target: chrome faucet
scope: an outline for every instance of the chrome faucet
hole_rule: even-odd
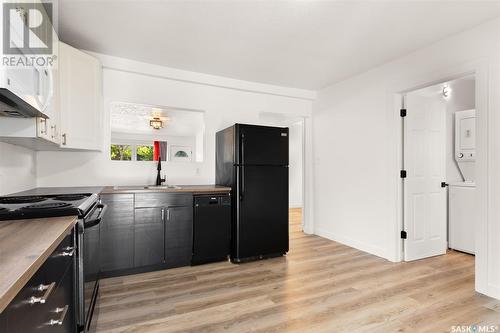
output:
[[[165,178],[161,178],[161,155],[158,155],[157,175],[156,182],[156,186],[161,186],[166,180],[166,176]]]

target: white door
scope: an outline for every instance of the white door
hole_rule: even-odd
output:
[[[446,163],[445,143],[446,139],[445,106],[443,101],[436,97],[430,98],[408,93],[406,97],[407,115],[404,119],[404,167],[407,172],[407,176],[404,180],[404,228],[407,233],[407,237],[404,241],[404,257],[406,261],[416,260],[428,257],[445,254],[447,249],[447,222],[446,189],[440,186],[445,181]]]

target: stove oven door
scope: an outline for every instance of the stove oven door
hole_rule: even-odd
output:
[[[83,332],[92,332],[97,321],[97,311],[95,311],[96,305],[98,299],[99,285],[98,281],[100,272],[99,267],[100,229],[100,223],[106,209],[106,205],[97,204],[95,208],[88,219],[84,219],[83,224],[83,252],[82,265],[79,274],[83,283],[79,287],[83,289],[80,293],[80,326]]]

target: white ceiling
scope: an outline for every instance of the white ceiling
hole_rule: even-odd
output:
[[[143,0],[125,1],[59,0],[59,32],[62,40],[79,48],[97,52],[175,68],[245,80],[297,88],[318,89],[406,54],[412,51],[496,17],[500,16],[500,1],[315,1],[311,0],[293,1],[231,0],[149,1]]]
[[[114,133],[121,133],[138,134],[162,136],[195,136],[204,131],[204,117],[203,112],[174,109],[140,104],[119,102],[112,102],[110,106],[110,119],[111,131]],[[158,130],[154,129],[150,126],[149,121],[154,117],[159,117],[164,123],[164,127]]]

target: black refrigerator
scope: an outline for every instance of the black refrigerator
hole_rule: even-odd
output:
[[[288,128],[236,124],[228,128],[220,131],[216,134],[216,181],[217,185],[232,187],[231,260],[236,263],[283,255],[287,253],[289,248],[288,227],[288,194],[289,132]]]

